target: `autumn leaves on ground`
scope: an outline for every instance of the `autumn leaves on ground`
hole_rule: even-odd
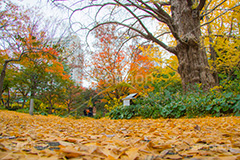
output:
[[[31,116],[26,114],[9,111],[0,111],[0,159],[4,160],[15,159],[94,159],[107,159],[111,160],[118,159],[148,159],[146,160],[162,159],[230,159],[228,160],[240,159],[240,117],[205,118],[187,119],[143,119],[121,120],[112,120],[105,118],[98,120],[87,118],[77,120],[52,116],[47,116],[37,115]]]

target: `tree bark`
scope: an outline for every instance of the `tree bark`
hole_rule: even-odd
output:
[[[25,105],[26,101],[24,97],[22,104],[22,107],[21,108],[23,109]]]
[[[20,61],[22,56],[27,52],[22,52],[19,57],[18,59],[12,59],[6,60],[4,61],[3,68],[1,72],[0,81],[0,101],[2,99],[3,85],[6,74],[6,72],[7,66],[9,62],[18,61]]]
[[[214,48],[213,43],[213,38],[211,37],[212,33],[211,27],[210,24],[207,24],[208,33],[209,37],[210,47],[210,52],[211,56],[210,57],[213,62],[212,66],[214,67],[213,71],[213,75],[215,79],[216,84],[219,85],[219,80],[218,73],[216,69],[216,64],[217,54]],[[206,17],[207,23],[210,19],[208,15],[207,14]]]
[[[32,115],[33,115],[34,107],[34,99],[32,97],[30,100],[30,105],[29,114]]]
[[[68,114],[70,114],[71,110],[70,106],[71,108],[71,106],[68,102],[67,108],[68,110]]]
[[[53,104],[50,104],[50,106],[48,110],[48,114],[52,114]]]
[[[174,26],[175,30],[180,37],[180,40],[177,40],[176,55],[178,58],[179,64],[178,71],[181,77],[182,81],[183,89],[186,91],[190,89],[196,84],[202,84],[202,89],[207,90],[214,86],[215,86],[215,81],[209,67],[208,60],[206,53],[200,40],[201,33],[200,28],[200,19],[199,14],[200,10],[194,9],[190,6],[186,0],[171,0],[171,6],[173,26]]]
[[[7,104],[7,108],[10,109],[10,95],[11,97],[10,93],[10,89],[8,89],[8,93]]]

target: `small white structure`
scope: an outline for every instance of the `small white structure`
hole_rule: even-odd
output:
[[[135,93],[131,94],[121,100],[123,100],[123,105],[126,106],[130,106],[131,104],[131,100],[134,99],[136,98],[134,97],[136,97],[138,93]]]

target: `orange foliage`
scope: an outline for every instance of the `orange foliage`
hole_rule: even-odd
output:
[[[138,54],[134,56],[132,63],[130,63],[129,77],[128,78],[132,87],[130,92],[137,92],[146,93],[153,90],[154,88],[148,83],[151,83],[153,80],[152,74],[155,64],[154,66],[154,62],[148,55]]]
[[[124,36],[121,37],[122,33],[118,33],[114,25],[105,26],[101,26],[94,32],[95,36],[98,40],[95,45],[98,50],[94,54],[88,66],[91,68],[89,73],[90,77],[94,80],[97,88],[101,90],[107,100],[116,98],[118,99],[132,92],[148,92],[154,89],[147,83],[152,80],[151,76],[151,72],[154,66],[154,62],[148,56],[141,54],[142,52],[131,45],[121,51],[119,51],[120,42]],[[133,53],[132,54],[133,50],[137,50],[137,53]]]

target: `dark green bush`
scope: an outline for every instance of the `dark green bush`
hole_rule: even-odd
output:
[[[24,109],[20,109],[16,110],[17,112],[24,113],[29,113],[29,108],[22,108]]]
[[[95,113],[97,114],[92,118],[96,119],[100,119],[100,118],[104,117],[104,113],[102,111],[99,111]]]
[[[109,113],[109,117],[113,119],[129,119],[133,117],[137,117],[139,116],[143,118],[161,118],[159,117],[168,118],[193,117],[214,116],[218,117],[220,116],[231,115],[240,116],[240,94],[237,95],[231,92],[220,93],[216,91],[210,92],[209,93],[199,92],[196,93],[192,92],[186,95],[177,93],[172,94],[168,91],[164,91],[163,93],[149,93],[150,97],[139,98],[135,102],[136,105],[126,106],[121,106],[117,107]]]

